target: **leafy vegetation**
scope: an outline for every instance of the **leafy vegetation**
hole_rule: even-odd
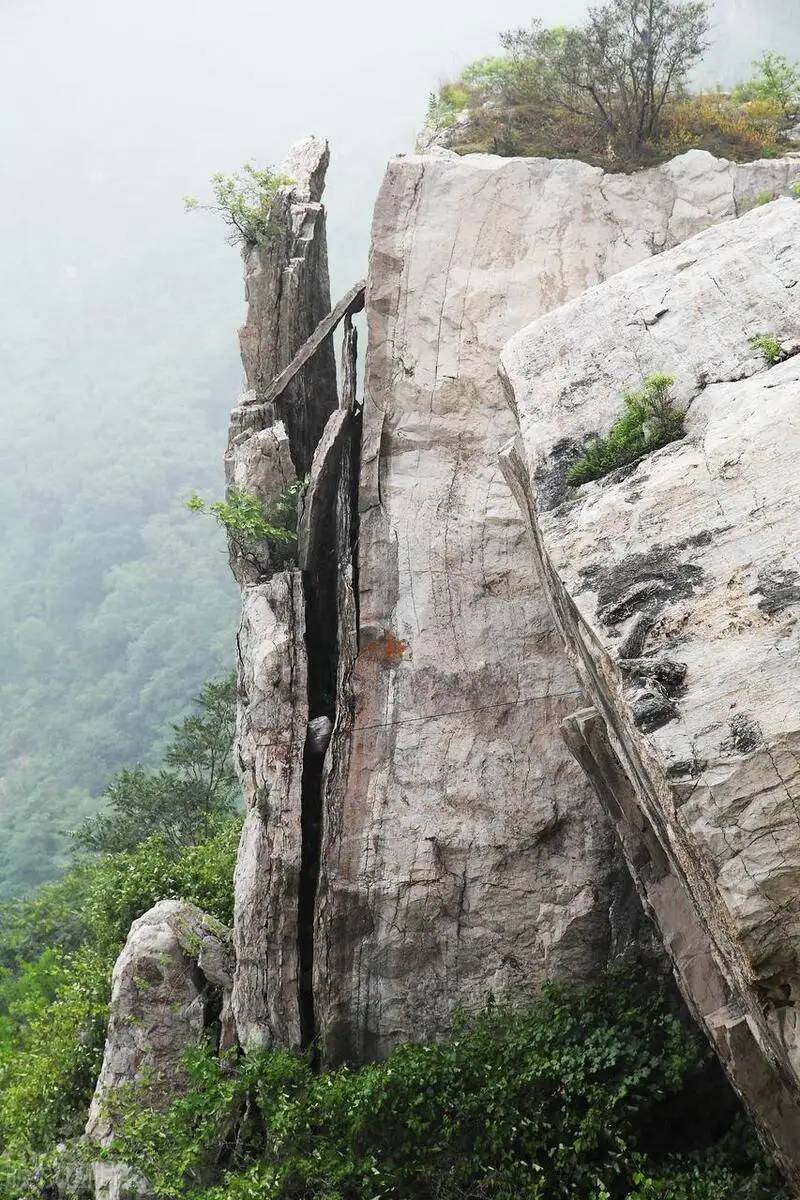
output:
[[[784,117],[796,113],[800,108],[800,63],[792,63],[783,55],[771,52],[766,52],[752,64],[757,73],[753,78],[745,83],[737,85],[733,92],[733,98],[740,103],[763,101],[776,105]]]
[[[763,190],[756,195],[750,202],[739,206],[739,213],[740,215],[755,208],[764,206],[772,202],[775,198],[774,193],[769,190]]]
[[[676,406],[672,397],[673,377],[661,373],[647,376],[640,391],[627,393],[624,398],[625,408],[623,414],[613,425],[607,436],[591,440],[585,450],[583,457],[570,468],[566,481],[575,486],[603,477],[613,470],[633,462],[639,458],[681,437],[683,433],[684,411]]]
[[[461,152],[481,150],[497,153],[581,158],[614,170],[663,160],[692,147],[740,160],[779,154],[790,111],[797,104],[798,70],[779,55],[767,53],[756,63],[757,78],[728,94],[688,94],[688,77],[708,46],[709,16],[707,3],[676,0],[610,0],[591,11],[583,26],[546,28],[540,21],[499,35],[505,56],[480,60],[465,69],[458,81],[445,83],[429,101],[428,124],[436,130],[452,130],[447,144]]]
[[[97,809],[108,778],[128,763],[157,763],[170,734],[169,721],[183,714],[202,681],[224,670],[231,661],[239,601],[218,529],[184,511],[183,500],[193,485],[214,495],[221,484],[220,448],[241,371],[230,336],[242,299],[229,248],[176,213],[177,232],[134,219],[121,239],[110,221],[65,219],[54,205],[39,214],[48,234],[7,243],[4,335],[0,342],[0,372],[4,380],[3,435],[0,446],[0,502],[7,515],[0,540],[0,624],[3,648],[0,664],[0,897],[22,894],[59,875],[70,863],[69,829]]]
[[[750,338],[750,343],[753,348],[761,353],[769,366],[774,366],[782,360],[784,355],[780,342],[773,334],[759,334]]]
[[[296,543],[299,504],[307,484],[307,479],[296,479],[285,487],[272,501],[265,505],[258,497],[236,488],[230,489],[225,500],[212,502],[208,507],[195,492],[186,503],[188,511],[212,514],[243,553],[259,564],[261,559],[260,549],[265,542],[277,547]]]
[[[190,1088],[165,1114],[148,1109],[134,1090],[119,1097],[114,1114],[123,1127],[112,1154],[137,1167],[150,1181],[157,1196],[183,1200],[286,1200],[303,1197],[328,1200],[445,1200],[585,1197],[591,1199],[727,1200],[736,1185],[761,1173],[766,1198],[784,1196],[780,1183],[745,1149],[724,1138],[733,1110],[717,1103],[710,1122],[708,1106],[715,1069],[704,1041],[671,1013],[665,1001],[636,976],[611,976],[601,984],[587,988],[547,986],[539,999],[519,1009],[496,1005],[460,1018],[451,1037],[436,1045],[402,1045],[383,1063],[315,1075],[304,1058],[281,1050],[219,1060],[202,1048],[189,1056]]]
[[[78,847],[95,852],[130,851],[141,843],[143,828],[158,836],[165,846],[176,851],[208,838],[218,817],[230,814],[238,798],[238,785],[231,758],[235,721],[235,681],[232,677],[205,683],[196,702],[199,710],[173,727],[174,737],[164,756],[165,767],[150,772],[139,766],[122,772],[113,779],[106,792],[106,809],[84,821],[72,835]]]
[[[132,922],[161,898],[189,899],[226,923],[231,921],[233,871],[240,823],[229,761],[233,714],[233,689],[230,679],[205,685],[196,712],[177,725],[162,770],[121,773],[108,788],[108,811],[82,826],[77,843],[95,852],[77,863],[57,882],[45,885],[29,899],[9,901],[0,910],[0,1198],[27,1195],[38,1172],[45,1171],[58,1143],[81,1133],[100,1064],[107,1017],[111,970]]]
[[[198,210],[211,212],[220,216],[229,228],[229,244],[268,245],[277,236],[280,226],[275,217],[273,202],[280,187],[293,183],[290,178],[276,173],[270,168],[260,169],[248,162],[240,171],[229,175],[218,173],[211,178],[214,203],[202,204],[195,197],[184,197],[184,207],[187,212]]]
[[[718,156],[741,160],[776,156],[780,151],[781,114],[779,108],[770,101],[756,101],[738,104],[723,94],[715,93],[687,97],[676,101],[665,111],[660,145],[664,153],[671,156],[693,148],[703,149]]]

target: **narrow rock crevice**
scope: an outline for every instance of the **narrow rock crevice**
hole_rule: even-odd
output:
[[[327,751],[344,696],[339,694],[340,643],[346,618],[341,600],[342,572],[357,575],[356,491],[360,465],[360,414],[355,410],[357,343],[351,308],[346,309],[342,359],[342,394],[339,408],[330,417],[315,450],[304,508],[299,523],[298,538],[306,614],[305,630],[308,726],[303,757],[301,793],[301,855],[297,922],[299,978],[298,998],[302,1049],[311,1049],[316,1064],[317,1025],[314,984],[315,919],[322,847],[323,797]],[[350,305],[362,303],[363,285],[357,285],[346,297]]]

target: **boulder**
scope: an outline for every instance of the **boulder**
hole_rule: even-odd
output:
[[[113,972],[109,1023],[103,1061],[86,1128],[87,1138],[105,1148],[114,1140],[114,1099],[120,1090],[138,1086],[149,1107],[167,1106],[186,1084],[185,1052],[200,1042],[217,1024],[219,1048],[225,1050],[235,1042],[230,1006],[233,963],[231,934],[222,924],[193,905],[176,899],[160,902],[134,922]],[[119,1163],[99,1162],[95,1165],[95,1195],[104,1200],[118,1200],[127,1195],[148,1195],[148,1185]]]

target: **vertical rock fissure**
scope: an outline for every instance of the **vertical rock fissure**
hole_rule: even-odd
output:
[[[355,407],[357,352],[357,334],[347,313],[343,340],[341,399],[315,451],[299,533],[299,555],[302,572],[306,616],[305,631],[308,725],[303,758],[301,793],[301,854],[297,924],[299,979],[298,1005],[302,1048],[311,1050],[314,1064],[318,1062],[314,977],[315,919],[322,849],[323,795],[328,775],[335,770],[335,743],[327,754],[334,726],[348,720],[346,700],[340,678],[341,642],[352,631],[343,629],[342,576],[350,572],[357,578],[357,536],[354,528],[360,461],[360,416]]]
[[[301,858],[298,904],[299,1003],[301,1044],[304,1049],[313,1048],[316,1037],[316,1024],[313,985],[314,913],[320,866],[323,766],[329,731],[335,715],[335,683],[338,664],[338,643],[336,623],[336,572],[327,563],[324,571],[303,571],[303,584],[306,607],[306,650],[308,665],[308,702],[309,722],[304,749],[301,790]]]

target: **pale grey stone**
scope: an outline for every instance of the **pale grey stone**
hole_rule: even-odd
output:
[[[687,999],[705,1025],[736,1085],[795,1181],[800,1180],[800,1042],[796,1010],[800,981],[800,802],[798,678],[800,591],[797,503],[800,463],[800,356],[769,368],[749,343],[754,333],[770,331],[787,343],[800,332],[800,205],[784,199],[705,232],[649,263],[642,263],[535,322],[509,342],[502,354],[502,368],[522,438],[505,459],[533,526],[535,559],[572,662],[601,718],[573,723],[570,737],[612,815],[648,906],[655,915]],[[564,483],[565,462],[579,454],[587,435],[606,432],[621,410],[621,396],[654,370],[675,376],[674,398],[687,409],[686,437],[599,481],[574,489]],[[620,658],[621,630],[638,610],[650,616],[638,655],[653,662],[669,658],[685,666],[684,679],[662,677],[659,694],[672,708],[662,721],[636,720],[642,685]]]
[[[109,1024],[103,1061],[86,1127],[87,1138],[105,1147],[114,1140],[114,1123],[107,1108],[117,1090],[139,1084],[150,1107],[165,1106],[180,1093],[187,1080],[184,1058],[186,1050],[200,1043],[212,1018],[220,1012],[220,1044],[223,1049],[233,1041],[230,1005],[233,965],[231,934],[222,924],[193,905],[179,900],[163,900],[135,921],[113,971]],[[148,1195],[148,1183],[134,1176],[123,1164],[98,1162],[95,1166],[95,1194],[105,1200],[116,1200],[128,1194]]]

